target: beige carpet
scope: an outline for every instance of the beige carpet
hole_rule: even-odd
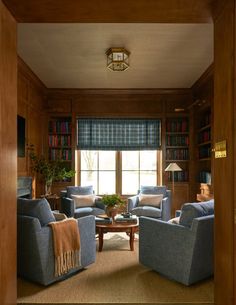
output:
[[[42,286],[28,282],[22,279],[18,279],[18,304],[91,304],[105,304],[109,303],[116,304],[138,303],[149,304],[173,304],[186,304],[205,305],[214,303],[214,287],[212,279],[187,287],[164,278],[157,273],[146,268],[138,263],[138,240],[135,241],[135,252],[129,251],[129,247],[128,238],[125,233],[110,233],[105,235],[103,251],[97,253],[96,263],[66,280],[52,285],[46,288]]]

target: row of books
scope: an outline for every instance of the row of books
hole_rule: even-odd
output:
[[[174,172],[174,181],[177,182],[187,182],[189,178],[189,176],[188,171],[181,171],[177,172]],[[172,182],[173,178],[172,172],[168,172],[167,175],[168,173],[168,181],[171,182]]]
[[[49,152],[49,159],[52,160],[64,160],[68,161],[72,160],[72,153],[71,149],[50,149]]]
[[[208,131],[208,129],[204,131],[203,130],[200,134],[199,132],[198,140],[199,144],[202,143],[206,142],[211,140],[211,133],[210,128]]]
[[[69,135],[49,135],[48,141],[49,143],[49,147],[66,146],[71,146],[71,136]]]
[[[184,148],[182,149],[166,149],[166,160],[188,160],[189,158],[189,150]]]
[[[210,112],[205,115],[204,116],[200,121],[199,128],[205,127],[206,126],[210,124],[211,122],[211,116]]]
[[[71,133],[71,122],[67,121],[50,121],[49,124],[49,133]]]
[[[166,145],[169,146],[188,146],[189,144],[189,136],[187,135],[181,136],[183,135],[167,135],[166,138]]]
[[[199,147],[199,159],[210,158],[211,156],[211,146],[210,144],[208,145]]]
[[[167,120],[166,125],[166,131],[169,132],[187,132],[189,130],[188,121],[187,119],[170,119],[172,120]]]
[[[200,171],[199,176],[199,181],[200,183],[204,183],[211,184],[211,172],[207,171]]]

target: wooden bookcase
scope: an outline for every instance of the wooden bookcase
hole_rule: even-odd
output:
[[[72,118],[69,116],[50,116],[48,122],[48,159],[51,161],[58,160],[62,161],[65,168],[69,170],[73,168],[73,151],[72,122]],[[60,189],[69,184],[71,184],[72,179],[66,179],[68,180],[59,181],[55,183]]]
[[[169,163],[174,162],[176,163],[184,170],[174,173],[174,182],[189,182],[189,165],[188,167],[189,160],[189,118],[185,117],[174,118],[166,118],[166,137],[165,142],[166,144],[165,149],[166,167]],[[166,176],[167,183],[172,181],[172,173],[167,171]]]
[[[189,116],[174,116],[172,117],[167,117],[166,119],[164,139],[165,139],[164,152],[164,160],[163,164],[164,178],[164,183],[171,190],[173,189],[172,176],[172,172],[164,172],[165,168],[171,163],[177,163],[182,170],[178,172],[174,172],[174,195],[172,195],[172,216],[174,217],[176,210],[180,209],[183,204],[189,201],[189,165],[190,153]]]
[[[197,146],[198,156],[197,156],[199,164],[198,163],[197,178],[197,182],[200,183],[204,183],[211,184],[211,157],[212,145],[211,138],[212,140],[211,129],[211,114],[210,107],[199,113],[200,120],[198,121],[197,130],[198,130],[197,135]]]

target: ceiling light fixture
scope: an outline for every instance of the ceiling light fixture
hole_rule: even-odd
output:
[[[129,69],[129,58],[130,52],[125,49],[125,48],[118,47],[116,48],[110,48],[106,51],[107,59],[107,66],[110,70],[115,71],[125,71],[128,67]]]

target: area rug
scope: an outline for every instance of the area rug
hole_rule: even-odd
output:
[[[138,259],[138,235],[136,235],[135,244],[135,251],[129,251],[129,237],[124,233],[109,233],[104,236],[103,252],[97,252],[96,262],[88,268],[80,272],[68,279],[52,285],[46,288],[19,278],[18,281],[18,304],[52,304],[56,305],[63,304],[114,304],[125,304],[129,303],[136,304],[156,304],[160,305],[175,304],[182,304],[186,305],[191,304],[199,305],[214,304],[214,287],[213,280],[209,279],[189,287],[177,283],[169,280],[163,277],[157,273],[139,264]]]

